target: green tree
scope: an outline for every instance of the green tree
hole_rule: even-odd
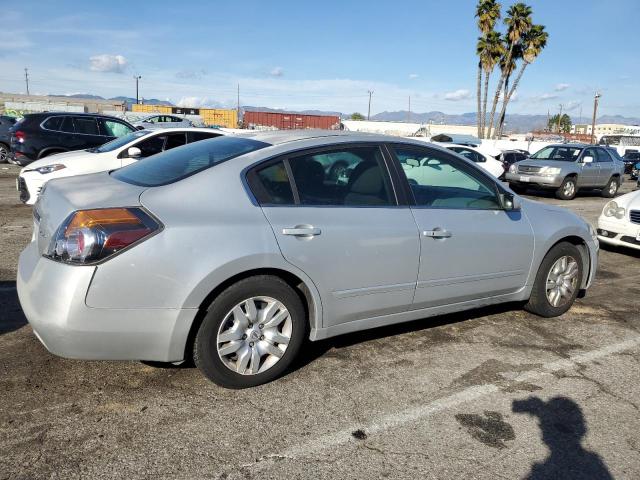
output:
[[[484,71],[486,77],[484,86],[488,85],[489,77],[496,63],[492,63],[486,60],[492,56],[491,44],[497,34],[494,30],[496,22],[500,19],[501,11],[501,5],[494,0],[480,0],[477,5],[475,14],[481,35],[478,41],[476,52],[479,58],[477,76],[477,115],[478,137],[483,139],[483,134],[486,112],[486,91],[488,87],[485,90],[484,110],[482,110],[482,76]]]
[[[490,119],[489,127],[486,133],[487,139],[491,136],[494,124],[497,105],[501,94],[505,88],[506,77],[512,71],[511,67],[514,57],[514,53],[517,53],[519,44],[522,36],[526,34],[532,27],[532,8],[523,3],[516,3],[509,8],[504,22],[507,27],[506,39],[507,43],[506,52],[505,56],[501,64],[509,68],[502,69],[502,73],[495,92]],[[495,138],[495,131],[492,136]]]
[[[355,112],[351,114],[350,119],[353,120],[365,120],[365,116],[358,112]]]
[[[526,68],[530,64],[537,58],[546,46],[548,39],[548,35],[543,25],[533,25],[529,31],[521,37],[520,54],[522,60],[522,64],[515,80],[510,90],[505,87],[502,108],[500,115],[500,122],[498,128],[498,138],[502,135],[507,105],[516,90]]]
[[[566,133],[570,133],[572,125],[572,121],[568,114],[564,114],[561,115],[557,114],[549,118],[548,124],[547,126],[549,131],[555,132]]]

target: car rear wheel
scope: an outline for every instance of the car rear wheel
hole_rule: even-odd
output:
[[[567,242],[563,242],[556,245],[547,253],[540,266],[534,283],[529,301],[524,308],[528,311],[547,318],[562,315],[572,306],[578,294],[582,281],[583,274],[582,259],[580,252],[576,246]]]
[[[0,143],[0,163],[4,163],[8,162],[9,151],[9,147],[7,145]]]
[[[575,177],[568,177],[564,179],[561,185],[556,191],[556,197],[563,200],[570,200],[574,198],[577,192],[577,183]]]
[[[306,329],[305,310],[298,294],[286,283],[276,276],[261,275],[239,281],[226,289],[213,301],[206,314],[196,336],[194,346],[194,362],[209,379],[223,387],[239,389],[260,385],[278,377],[286,370],[297,355],[303,342]]]
[[[607,198],[611,198],[615,197],[619,187],[618,178],[616,177],[611,177],[608,182],[604,188],[601,193],[603,197]]]

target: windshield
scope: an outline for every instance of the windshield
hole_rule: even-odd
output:
[[[86,150],[90,152],[101,153],[110,152],[115,150],[126,145],[131,142],[151,133],[150,131],[141,130],[137,130],[121,137],[117,138],[98,147],[88,149]]]
[[[266,143],[246,138],[229,136],[221,136],[213,139],[199,141],[152,156],[113,172],[112,176],[119,180],[136,185],[150,187],[164,185],[176,182],[224,161],[270,146]]]
[[[547,146],[529,157],[532,159],[537,160],[545,160],[560,161],[575,162],[578,158],[582,150],[582,147],[554,146]]]

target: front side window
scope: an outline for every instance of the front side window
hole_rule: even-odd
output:
[[[545,160],[562,161],[575,162],[582,152],[582,148],[575,147],[555,146],[547,146],[529,157],[534,160]]]
[[[162,153],[127,166],[111,173],[114,178],[127,183],[149,187],[164,185],[176,182],[223,162],[269,146],[267,143],[247,138],[227,136],[221,136],[213,139],[192,143],[181,148],[169,150]]]
[[[167,135],[167,138],[165,144],[164,150],[168,150],[176,147],[181,146],[186,144],[186,133],[177,133],[175,134],[171,134]]]
[[[376,146],[365,146],[361,147],[349,147],[292,157],[289,161],[300,203],[304,205],[360,206],[388,206],[394,203],[391,187],[380,148]]]
[[[74,120],[75,128],[75,132],[80,134],[93,135],[99,135],[98,125],[95,118],[75,117]]]
[[[100,146],[95,148],[94,151],[98,153],[110,152],[122,147],[130,143],[131,142],[150,134],[152,132],[145,130],[136,130],[128,134],[115,139]]]
[[[214,138],[220,136],[220,133],[198,132],[190,132],[190,142],[196,142],[202,140]]]
[[[117,121],[100,118],[98,121],[102,135],[116,138],[121,137],[128,134],[132,132],[131,128],[125,124]]]
[[[156,135],[142,141],[134,145],[141,150],[141,157],[148,157],[154,155],[163,151],[164,146],[166,138],[166,135]]]
[[[472,167],[450,156],[438,151],[416,147],[394,146],[394,150],[409,184],[415,200],[416,205],[434,208],[465,209],[497,209],[501,207],[496,191],[495,184],[478,172]]]
[[[487,160],[480,154],[474,150],[460,147],[451,147],[450,149],[455,152],[476,163],[481,163]]]

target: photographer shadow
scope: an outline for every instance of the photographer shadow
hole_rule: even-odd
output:
[[[525,478],[531,480],[547,480],[552,479],[575,480],[581,479],[600,480],[612,480],[613,477],[598,454],[585,449],[582,445],[582,441],[587,431],[585,420],[581,409],[577,403],[566,397],[555,397],[546,402],[537,397],[531,397],[526,400],[513,402],[512,409],[514,413],[526,413],[537,418],[541,429],[542,439],[551,451],[543,463],[537,463],[532,466],[531,471]]]

